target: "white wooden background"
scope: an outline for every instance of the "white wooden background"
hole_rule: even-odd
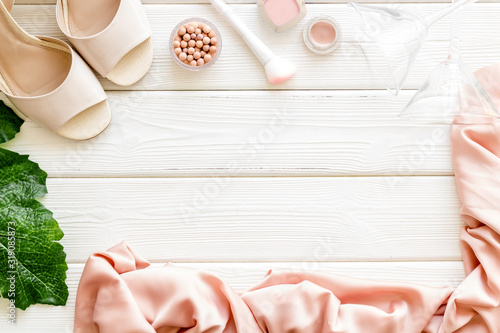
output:
[[[87,257],[125,239],[156,266],[169,261],[192,267],[203,267],[219,274],[241,292],[261,279],[269,267],[322,270],[352,276],[455,286],[464,278],[458,241],[461,224],[451,162],[448,126],[415,125],[396,118],[401,109],[433,69],[446,56],[450,30],[450,18],[435,24],[399,98],[392,98],[372,76],[352,37],[344,1],[322,0],[308,3],[308,17],[290,31],[276,35],[263,23],[252,0],[233,2],[235,11],[269,46],[298,64],[297,77],[280,86],[267,85],[261,67],[242,42],[210,5],[196,0],[146,0],[145,7],[154,32],[155,62],[149,74],[139,83],[125,90],[104,79],[113,111],[113,124],[100,136],[88,142],[72,142],[56,136],[28,121],[19,136],[6,147],[29,156],[49,173],[48,194],[42,201],[53,212],[65,234],[62,242],[68,255],[70,296],[67,307],[33,306],[24,312],[18,310],[16,327],[7,326],[6,300],[0,300],[0,332],[71,332],[77,283]],[[167,51],[167,41],[172,28],[184,17],[202,16],[216,23],[223,35],[224,50],[217,64],[202,73],[189,73],[177,67]],[[475,69],[500,60],[500,3],[496,0],[472,5],[462,16],[463,58]],[[322,57],[310,53],[302,43],[301,32],[308,19],[321,13],[334,16],[344,28],[344,43],[333,55]],[[16,5],[12,14],[25,29],[35,34],[63,37],[55,22],[54,0],[23,0]],[[429,14],[448,4],[438,1],[400,5],[405,8]]]

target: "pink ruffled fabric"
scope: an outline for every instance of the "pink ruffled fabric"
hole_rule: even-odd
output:
[[[380,282],[342,277],[324,273],[280,270],[271,270],[262,282],[242,294],[236,292],[218,277],[208,272],[183,268],[171,264],[155,269],[124,242],[103,253],[94,254],[89,258],[81,279],[77,295],[74,332],[127,333],[148,332],[171,333],[177,332],[206,333],[393,333],[500,333],[500,123],[485,122],[478,124],[453,124],[451,133],[457,186],[462,203],[461,214],[466,223],[460,240],[467,277],[457,289],[437,288],[393,282]],[[500,107],[500,66],[495,64],[476,73],[496,104]]]

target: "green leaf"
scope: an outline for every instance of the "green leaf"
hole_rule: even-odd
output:
[[[0,294],[14,302],[16,307],[24,310],[31,305],[36,303],[56,305],[65,305],[68,297],[68,288],[65,283],[67,267],[65,260],[66,256],[63,247],[58,241],[62,239],[63,234],[52,214],[37,200],[47,193],[46,182],[47,174],[35,163],[31,161],[25,156],[0,148]],[[15,136],[22,123],[19,119],[4,113],[0,104],[0,135],[6,140]]]
[[[9,108],[5,105],[3,101],[0,101],[0,144],[8,141],[14,138],[16,134],[20,131],[20,128],[24,121],[20,118]]]

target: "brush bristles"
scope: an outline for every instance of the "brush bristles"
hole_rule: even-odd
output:
[[[268,81],[273,84],[278,84],[284,82],[290,78],[295,74],[296,68],[294,64],[289,61],[276,56],[265,65],[265,70],[267,77]]]

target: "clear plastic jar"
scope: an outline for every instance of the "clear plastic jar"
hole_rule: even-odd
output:
[[[342,31],[340,26],[336,20],[329,16],[322,16],[311,19],[306,26],[303,33],[304,42],[309,49],[315,53],[324,55],[332,52],[339,46],[342,38]]]
[[[221,35],[219,31],[214,24],[207,20],[200,18],[195,17],[184,20],[177,25],[173,30],[170,36],[169,42],[170,44],[169,46],[170,52],[176,63],[183,68],[192,71],[200,71],[209,67],[213,65],[217,60],[221,52],[222,48],[222,42]],[[211,60],[203,65],[199,66],[193,66],[183,63],[175,53],[174,47],[173,45],[175,36],[177,35],[177,31],[184,25],[192,22],[196,22],[203,23],[211,28],[214,32],[217,39],[217,50],[215,54]]]

